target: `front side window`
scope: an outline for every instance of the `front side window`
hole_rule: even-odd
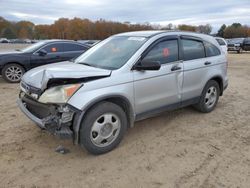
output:
[[[206,52],[206,56],[209,57],[220,55],[220,50],[214,45],[208,42],[204,42],[204,44]]]
[[[185,61],[190,60],[202,58],[205,58],[205,51],[204,46],[202,42],[202,41],[195,40],[189,39],[182,39],[183,51],[184,55],[184,59]]]
[[[116,37],[111,37],[99,43],[85,52],[85,53],[78,57],[75,61],[75,63],[84,64],[90,66],[106,69],[113,70],[118,69],[124,65],[136,52],[147,40],[147,38],[143,37],[139,37],[119,36],[114,36]]]
[[[144,58],[143,60],[148,61],[157,61],[162,64],[177,61],[178,59],[178,41],[176,40],[166,40],[168,41],[164,41],[160,42],[154,46]]]
[[[52,53],[63,52],[64,50],[64,48],[63,43],[52,43],[54,44],[50,44],[44,47],[43,49],[48,53]]]

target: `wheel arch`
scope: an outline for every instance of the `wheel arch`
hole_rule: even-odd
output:
[[[224,95],[223,94],[223,89],[224,91],[223,87],[224,89],[223,82],[223,78],[221,76],[217,75],[215,76],[214,76],[207,81],[214,80],[215,81],[219,84],[220,90],[220,96]]]
[[[27,69],[24,65],[17,61],[9,61],[4,64],[3,65],[2,71],[4,67],[10,64],[16,64],[20,66],[24,69],[25,73],[27,70]]]
[[[73,125],[74,135],[74,143],[77,144],[79,143],[79,134],[81,123],[84,118],[85,114],[93,107],[98,104],[106,101],[111,102],[121,107],[124,111],[127,117],[128,123],[129,123],[128,127],[133,127],[135,118],[133,107],[129,100],[125,97],[121,95],[110,95],[108,96],[100,97],[94,100],[87,105],[84,109],[85,110],[80,112],[82,113],[79,113],[74,121]]]

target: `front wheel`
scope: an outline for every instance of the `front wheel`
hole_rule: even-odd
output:
[[[199,103],[198,103],[195,105],[194,106],[196,109],[204,113],[207,113],[212,111],[216,106],[219,98],[220,90],[219,84],[215,81],[214,80],[210,80],[206,85],[203,90],[202,94],[200,98]]]
[[[9,64],[5,65],[2,71],[2,75],[5,81],[6,80],[8,82],[12,83],[16,83],[20,82],[21,79],[25,71],[23,67],[17,64],[11,63],[13,64]]]
[[[82,122],[80,130],[80,144],[86,148],[90,153],[95,154],[102,154],[110,151],[116,147],[120,143],[127,128],[127,118],[125,113],[121,107],[113,103],[109,102],[101,102],[93,107],[87,112],[86,116]]]

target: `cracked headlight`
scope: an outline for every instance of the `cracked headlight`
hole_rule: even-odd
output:
[[[49,89],[44,92],[41,96],[38,101],[42,103],[66,103],[71,96],[83,85],[79,84],[70,84],[68,85],[56,86]]]

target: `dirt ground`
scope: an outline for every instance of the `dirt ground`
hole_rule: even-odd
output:
[[[185,187],[218,188],[228,187],[237,188],[250,187],[250,85],[250,53],[242,54],[229,54],[229,87],[219,101],[217,108],[209,114],[202,114],[190,107],[170,112],[136,123],[135,128],[129,129],[119,147],[111,152],[100,156],[93,156],[78,146],[74,146],[69,140],[64,141],[38,129],[34,124],[20,112],[15,102],[18,95],[18,84],[7,84],[0,78],[0,165],[0,187],[72,187],[101,188],[116,187],[155,188],[159,187],[166,188],[181,188]],[[54,151],[58,144],[70,149],[70,153],[63,155]]]

